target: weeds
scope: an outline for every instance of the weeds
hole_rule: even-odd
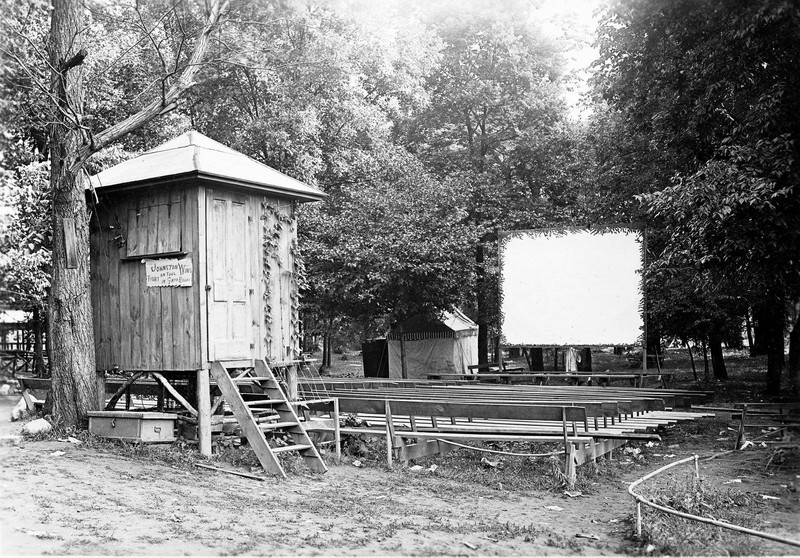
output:
[[[641,547],[656,555],[699,556],[728,555],[761,555],[759,542],[751,537],[725,529],[681,518],[643,507]],[[749,494],[730,489],[723,490],[707,488],[702,481],[696,481],[692,475],[679,479],[670,479],[664,487],[651,488],[642,495],[657,504],[690,514],[713,519],[758,530],[761,526],[759,515],[761,504]]]

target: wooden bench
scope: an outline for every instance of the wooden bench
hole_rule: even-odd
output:
[[[669,388],[673,373],[635,373],[611,373],[593,372],[589,373],[547,372],[521,372],[517,373],[483,373],[479,374],[459,373],[427,373],[427,378],[431,380],[465,380],[469,379],[501,381],[507,383],[515,383],[528,382],[541,385],[548,385],[552,379],[566,380],[568,383],[579,384],[583,382],[602,386],[609,385],[611,381],[624,380],[634,387],[644,387],[644,379],[649,378],[655,378],[661,381],[662,387]]]
[[[632,439],[660,439],[657,435],[614,432],[597,430],[597,417],[611,417],[613,422],[622,412],[617,404],[610,402],[582,403],[578,405],[557,405],[493,402],[448,401],[370,398],[366,393],[364,397],[338,397],[339,412],[372,417],[369,422],[382,422],[382,427],[339,428],[340,433],[385,438],[388,465],[396,458],[403,461],[436,454],[452,449],[448,442],[491,441],[548,442],[563,445],[565,457],[565,474],[571,483],[575,481],[576,467],[606,453]],[[308,425],[308,431],[331,432],[331,427]],[[652,400],[652,407],[663,406],[663,402]],[[314,404],[309,404],[310,409],[323,410]]]
[[[509,367],[506,362],[491,362],[493,363],[488,363],[472,365],[468,365],[467,369],[474,373],[481,374],[504,373],[524,372],[524,367],[515,366]]]
[[[800,403],[793,401],[789,402],[751,403],[734,403],[729,407],[724,407],[701,405],[692,405],[692,409],[729,414],[732,421],[739,421],[731,426],[736,426],[737,436],[734,445],[735,450],[741,449],[747,440],[746,429],[755,429],[760,433],[754,439],[770,444],[788,444],[794,440],[793,432],[800,430]],[[772,434],[781,434],[781,439],[777,441],[763,439]],[[796,440],[793,447],[797,446]]]

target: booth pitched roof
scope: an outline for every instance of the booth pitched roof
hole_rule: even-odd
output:
[[[189,131],[151,150],[90,177],[91,186],[97,190],[130,188],[194,177],[201,178],[227,185],[253,189],[306,201],[322,200],[325,196],[324,192],[295,179],[207,137],[195,131]]]

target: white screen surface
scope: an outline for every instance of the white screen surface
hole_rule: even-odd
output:
[[[643,325],[640,307],[642,299],[641,280],[642,260],[641,231],[625,229],[591,232],[586,229],[568,229],[561,231],[520,231],[504,235],[501,240],[501,287],[503,322],[502,327],[503,345],[626,345],[639,343]]]

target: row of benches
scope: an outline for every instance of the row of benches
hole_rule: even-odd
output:
[[[655,431],[662,426],[713,414],[684,412],[666,408],[664,399],[642,394],[638,397],[622,394],[619,401],[606,400],[536,401],[522,390],[500,386],[502,390],[475,390],[468,386],[431,386],[423,388],[350,389],[337,386],[329,393],[338,402],[338,413],[355,414],[368,424],[362,427],[337,427],[340,416],[333,416],[334,426],[306,426],[309,430],[327,433],[361,435],[386,439],[387,462],[391,464],[393,459],[405,461],[450,450],[451,442],[502,441],[558,443],[565,455],[565,476],[574,483],[577,466],[592,461],[631,440],[657,440],[660,436]],[[330,404],[307,403],[310,410],[330,410]],[[691,404],[691,398],[677,400],[682,404]],[[667,395],[668,403],[675,404],[675,396]],[[695,400],[702,401],[702,393]]]
[[[527,382],[542,385],[548,385],[552,379],[564,380],[568,383],[608,386],[613,381],[627,381],[633,387],[644,387],[646,382],[651,379],[665,388],[669,389],[671,385],[671,380],[674,373],[653,372],[607,373],[535,372],[509,371],[517,369],[509,369],[505,372],[494,372],[474,374],[468,373],[433,373],[427,374],[427,378],[433,380],[446,380],[450,379],[480,381],[499,381],[510,384]]]

